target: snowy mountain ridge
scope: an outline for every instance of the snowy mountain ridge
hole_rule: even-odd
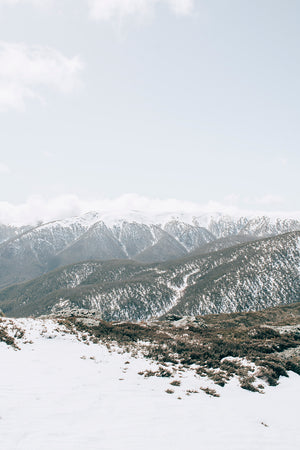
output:
[[[170,215],[162,215],[154,218],[161,221],[154,223],[151,215],[144,215],[134,210],[131,214],[131,222],[119,217],[97,212],[91,212],[78,217],[59,220],[33,227],[23,227],[19,228],[1,225],[0,230],[0,288],[16,283],[32,279],[55,268],[74,263],[87,260],[94,260],[131,259],[146,263],[166,261],[186,256],[193,252],[221,250],[220,249],[259,238],[300,230],[300,222],[294,219],[272,218],[266,216],[251,218],[234,218],[220,215],[195,217],[180,216],[171,220]]]
[[[283,228],[287,231],[295,231],[290,229],[300,223],[300,218],[295,216],[270,214],[249,214],[245,215],[233,214],[230,215],[219,212],[198,214],[174,211],[175,212],[157,213],[135,210],[128,211],[91,211],[78,216],[74,216],[62,219],[58,219],[47,222],[41,222],[38,224],[25,224],[21,226],[10,224],[0,224],[0,230],[5,227],[18,232],[39,227],[47,228],[51,228],[54,224],[59,223],[61,227],[66,228],[73,225],[87,229],[99,222],[103,222],[110,228],[116,226],[120,226],[123,222],[144,224],[147,225],[156,225],[164,228],[167,223],[174,221],[206,228],[210,230],[215,223],[227,223],[229,233],[230,229],[230,225],[236,224],[237,228],[241,228],[245,225],[249,223],[254,226],[259,224],[263,225],[267,228]],[[233,227],[230,231],[234,231]]]
[[[147,264],[131,260],[92,261],[78,262],[54,270],[26,283],[13,285],[0,291],[0,306],[6,315],[17,316],[40,315],[75,307],[97,310],[107,320],[144,320],[154,317],[161,317],[166,314],[193,315],[253,310],[300,301],[300,251],[299,246],[300,232],[293,232],[247,242],[209,253],[188,255],[178,259],[164,262]]]

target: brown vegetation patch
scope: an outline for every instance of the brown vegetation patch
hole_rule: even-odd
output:
[[[89,326],[83,323],[75,317],[63,320],[63,324],[67,326],[75,332],[85,336],[89,336],[93,342],[116,343],[127,350],[138,349],[145,356],[163,365],[168,364],[174,367],[191,367],[195,369],[198,375],[210,377],[218,385],[223,386],[234,376],[239,377],[242,388],[250,390],[257,390],[253,384],[255,377],[261,378],[271,385],[276,385],[280,376],[287,376],[288,369],[300,374],[300,358],[295,356],[286,357],[283,351],[300,347],[300,337],[298,331],[282,334],[271,327],[300,323],[300,308],[298,303],[293,305],[279,307],[257,312],[211,315],[201,317],[201,326],[194,325],[185,327],[173,326],[172,321],[158,321],[146,323],[120,322],[109,322],[101,321],[93,326]],[[143,376],[171,376],[171,372],[161,366],[158,372],[144,371]]]
[[[205,387],[207,388],[200,387],[200,389],[206,393],[208,395],[214,397],[220,397],[220,396],[216,391],[216,390],[211,388]]]
[[[0,317],[0,342],[3,342],[9,346],[11,346],[16,349],[20,349],[17,344],[17,340],[21,340],[24,336],[24,330],[23,330],[15,325],[12,320],[6,321],[8,320],[2,320]]]
[[[175,380],[171,382],[170,385],[175,386],[180,386],[181,384],[180,380]]]

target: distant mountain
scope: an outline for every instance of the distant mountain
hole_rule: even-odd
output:
[[[193,256],[210,253],[232,247],[241,244],[249,242],[257,239],[252,236],[248,235],[242,235],[233,235],[217,239],[211,242],[202,245],[195,250],[189,252],[190,256]]]
[[[127,255],[119,241],[115,237],[111,229],[110,229],[102,222],[97,222],[78,238],[62,250],[56,254],[56,266],[64,265],[89,259],[101,260],[120,259],[126,259]]]
[[[187,251],[191,251],[206,244],[215,240],[217,237],[205,228],[194,224],[195,225],[188,224],[177,220],[173,220],[166,223],[163,229],[167,232],[181,243]]]
[[[54,264],[53,257],[66,248],[83,234],[88,229],[88,225],[82,220],[74,221],[60,221],[38,226],[22,233],[17,234],[17,236],[3,242],[0,246],[0,286],[3,286],[33,278],[43,273],[52,268]]]
[[[25,232],[32,228],[31,226],[17,227],[1,224],[0,225],[0,244],[11,239],[12,239]]]
[[[243,228],[240,230],[239,234],[248,235],[258,237],[263,237],[273,235],[280,234],[292,231],[296,231],[300,229],[299,228],[300,222],[294,219],[272,219],[268,217],[265,216],[253,218],[247,221]]]
[[[300,231],[300,221],[295,219],[281,218],[276,218],[265,216],[232,218],[233,217],[219,215],[206,218],[206,228],[217,238],[222,238],[231,236],[244,235],[256,237],[265,237],[284,233],[292,231]],[[205,218],[202,217],[194,219],[201,224]]]
[[[271,306],[290,303],[300,300],[300,282],[299,278],[300,264],[300,232],[292,232],[244,243],[220,250],[161,263],[143,264],[132,261],[110,261],[106,262],[92,261],[81,262],[57,269],[32,281],[18,285],[12,286],[0,291],[0,307],[6,315],[19,316],[46,314],[75,307],[99,310],[105,320],[139,320],[154,317],[162,317],[167,314],[192,315],[253,310],[258,310]]]
[[[227,248],[237,244],[282,233],[300,230],[300,222],[292,219],[272,219],[267,217],[245,218],[235,218],[219,215],[192,217],[160,216],[152,219],[137,212],[133,212],[127,219],[122,219],[102,213],[91,212],[82,216],[63,220],[59,220],[34,227],[19,227],[0,226],[0,288],[21,282],[33,279],[54,269],[62,266],[87,260],[104,261],[114,259],[127,260],[131,259],[145,263],[155,263],[167,261],[195,254],[202,254]]]
[[[230,236],[235,236],[240,234],[245,227],[249,223],[249,219],[245,217],[238,218],[234,218],[227,216],[215,216],[217,217],[212,217],[208,219],[207,224],[207,229],[217,238],[222,238]],[[199,221],[201,224],[201,219],[200,217]]]

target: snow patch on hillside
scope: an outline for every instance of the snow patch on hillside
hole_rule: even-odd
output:
[[[168,310],[170,310],[175,306],[176,306],[184,294],[185,291],[187,287],[192,285],[195,284],[195,281],[190,282],[191,277],[200,271],[199,270],[198,266],[196,269],[192,270],[183,276],[183,281],[181,285],[179,286],[172,284],[172,281],[167,281],[166,286],[170,289],[174,291],[174,294],[168,307]]]

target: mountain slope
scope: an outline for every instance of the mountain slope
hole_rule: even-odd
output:
[[[257,239],[252,236],[246,235],[242,235],[234,235],[216,239],[213,241],[202,245],[193,251],[189,252],[190,256],[202,255],[218,251],[218,250],[222,250],[252,241]]]
[[[265,216],[261,216],[263,217],[258,217],[248,220],[244,227],[240,230],[239,234],[252,236],[259,237],[264,237],[299,230],[299,221],[294,219],[282,219],[276,218],[275,220]]]
[[[149,247],[139,254],[135,256],[135,260],[143,262],[157,262],[166,261],[178,258],[183,256],[187,254],[185,247],[173,237],[164,231],[161,231],[158,241],[153,245]]]
[[[175,220],[165,223],[164,230],[174,237],[184,246],[187,251],[191,251],[206,244],[215,240],[215,236],[205,228],[195,225],[193,225]]]
[[[53,261],[53,257],[76,240],[82,234],[87,230],[88,224],[83,220],[75,221],[71,220],[60,221],[38,226],[22,233],[11,239],[4,242],[0,245],[0,286],[3,286],[33,278],[54,267]]]
[[[300,232],[294,232],[242,244],[237,246],[211,253],[192,257],[188,256],[182,259],[170,262],[151,264],[141,264],[130,261],[96,262],[79,263],[59,269],[30,282],[10,287],[0,291],[0,306],[7,315],[23,316],[34,314],[38,315],[73,307],[97,309],[106,320],[132,319],[146,319],[150,317],[160,317],[168,313],[174,313],[184,315],[254,310],[300,300],[299,270],[300,264],[300,253],[299,246]]]
[[[262,309],[274,305],[294,302],[300,300],[300,248],[299,244],[300,232],[278,236],[249,243],[238,247],[239,251],[228,249],[223,251],[223,255],[229,254],[232,256],[227,261],[211,270],[207,275],[202,276],[194,275],[192,281],[185,291],[184,296],[170,312],[177,314],[205,314],[209,311],[215,313]]]
[[[56,255],[56,266],[60,266],[77,262],[90,259],[100,260],[121,259],[126,259],[127,256],[118,240],[114,236],[111,230],[102,222],[97,222],[86,232],[80,236],[80,238]]]
[[[31,228],[32,227],[15,227],[7,225],[0,224],[0,244],[8,240],[16,237],[16,236],[21,234]]]
[[[181,258],[189,254],[202,254],[233,246],[239,243],[285,232],[300,230],[300,224],[297,220],[287,219],[271,219],[266,217],[246,218],[234,218],[223,216],[205,216],[190,218],[159,217],[153,220],[141,217],[137,213],[132,215],[131,221],[123,219],[114,219],[99,213],[89,213],[81,216],[40,225],[33,228],[0,226],[0,287],[4,287],[32,279],[58,267],[86,260],[133,259],[146,263],[161,262]],[[155,220],[162,220],[156,224]]]

